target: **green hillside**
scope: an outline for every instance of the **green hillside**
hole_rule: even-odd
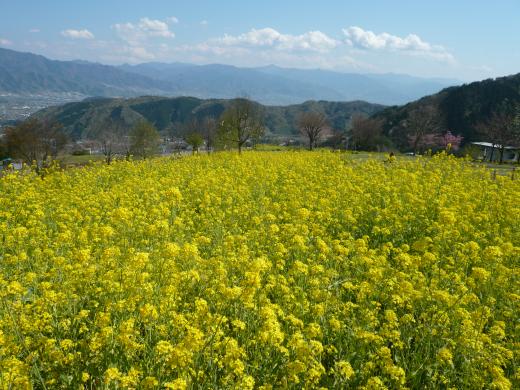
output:
[[[407,148],[407,136],[409,129],[406,124],[412,112],[430,107],[437,111],[441,131],[450,131],[454,134],[458,134],[464,136],[464,142],[479,141],[482,137],[476,131],[477,124],[488,120],[495,111],[506,102],[511,105],[520,104],[520,74],[466,84],[459,87],[450,87],[436,94],[428,96],[406,105],[390,107],[375,114],[375,117],[383,119],[386,134],[390,136],[395,145],[402,149]]]
[[[212,99],[206,100],[189,97],[168,98],[156,97],[141,97],[129,99],[89,99],[76,103],[71,103],[42,110],[34,115],[40,118],[60,122],[69,136],[73,139],[89,139],[96,138],[97,133],[108,123],[117,123],[128,130],[139,120],[145,119],[154,124],[160,132],[176,135],[180,135],[182,125],[195,117],[200,119],[208,116],[218,118],[232,100]],[[277,135],[286,135],[297,134],[296,119],[301,112],[315,110],[326,114],[332,128],[339,130],[345,130],[353,113],[361,113],[371,115],[383,109],[384,106],[360,101],[346,102],[309,101],[301,104],[286,106],[265,106],[258,104],[264,115],[264,119],[268,134]]]

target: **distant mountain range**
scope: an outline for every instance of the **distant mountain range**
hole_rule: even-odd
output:
[[[387,105],[402,104],[431,93],[437,92],[446,86],[458,84],[457,80],[425,79],[405,75],[387,74],[365,74],[343,73],[317,69],[312,70],[281,68],[276,66],[253,68],[242,68],[226,65],[197,65],[178,63],[169,64],[157,63],[146,63],[138,65],[123,65],[118,68],[130,73],[135,73],[157,80],[164,80],[176,86],[178,95],[192,96],[202,98],[233,98],[239,96],[247,96],[262,103],[279,105],[300,103],[307,100],[349,101],[360,100]]]
[[[49,108],[37,112],[34,116],[44,120],[56,121],[63,125],[65,131],[71,139],[95,139],[101,130],[108,126],[115,124],[128,131],[140,120],[145,119],[154,124],[161,132],[176,136],[182,135],[183,125],[193,118],[200,118],[208,117],[218,118],[232,100],[216,99],[203,100],[191,97],[166,98],[162,97],[138,97],[140,98],[123,99],[105,98],[91,99]],[[370,115],[382,110],[384,106],[360,101],[346,102],[309,101],[301,104],[285,106],[263,106],[257,103],[264,116],[264,123],[267,129],[267,136],[275,137],[280,136],[288,137],[298,135],[297,120],[300,113],[312,110],[324,113],[327,117],[331,126],[335,129],[345,129],[354,113]]]
[[[16,94],[69,93],[103,97],[135,97],[144,95],[167,96],[191,96],[201,98],[233,98],[239,96],[246,96],[263,104],[274,105],[298,104],[308,100],[320,100],[341,101],[364,100],[369,102],[390,105],[402,104],[438,91],[447,86],[458,84],[457,80],[439,79],[428,79],[396,74],[364,74],[344,73],[322,70],[287,69],[274,66],[255,68],[242,68],[226,65],[208,65],[148,63],[137,65],[108,66],[84,61],[63,61],[51,60],[39,55],[0,48],[0,94]]]

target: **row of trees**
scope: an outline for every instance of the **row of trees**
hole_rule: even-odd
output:
[[[427,150],[448,149],[456,151],[460,148],[464,138],[445,129],[443,115],[434,104],[422,105],[411,111],[401,123],[410,150],[415,154],[422,153]],[[475,123],[475,127],[481,139],[490,143],[499,151],[499,161],[502,162],[505,148],[509,145],[520,147],[520,107],[505,100],[491,115],[487,120]],[[342,143],[347,148],[356,150],[377,151],[393,149],[391,138],[384,132],[385,120],[377,116],[369,117],[356,113],[351,120],[349,130],[343,133],[330,134],[337,144]],[[326,122],[322,114],[308,113],[301,116],[299,127],[304,134],[308,135],[310,149],[314,145],[321,135],[328,132]],[[488,157],[493,160],[493,153]],[[325,131],[317,131],[317,129],[325,129]],[[311,125],[307,125],[310,121]]]
[[[236,99],[224,112],[218,121],[211,117],[206,117],[202,119],[194,118],[183,126],[182,131],[185,141],[192,146],[192,151],[197,152],[204,143],[208,151],[219,145],[225,148],[236,147],[240,153],[245,145],[257,139],[264,133],[263,118],[260,106],[247,99]],[[57,123],[32,118],[14,126],[6,129],[0,140],[0,154],[22,160],[26,163],[33,165],[38,172],[49,165],[65,147],[68,140],[62,126]],[[107,164],[111,163],[116,156],[124,156],[128,159],[130,155],[145,159],[157,152],[161,141],[160,134],[153,124],[143,120],[139,122],[128,132],[125,125],[122,121],[107,117],[97,128],[95,140],[90,146],[99,149],[104,156]]]
[[[245,98],[240,98],[233,101],[217,120],[213,117],[201,118],[194,116],[187,122],[177,127],[177,131],[192,148],[194,154],[204,145],[208,151],[217,148],[236,148],[240,154],[244,147],[255,142],[263,135],[265,130],[262,106]],[[383,135],[382,121],[357,115],[353,117],[350,133],[333,131],[325,114],[317,111],[309,111],[301,114],[296,118],[298,130],[307,141],[308,148],[312,150],[326,138],[332,140],[335,145],[367,150],[379,150],[390,143]],[[94,129],[96,142],[91,145],[104,155],[106,163],[110,164],[116,156],[127,156],[134,155],[144,159],[157,152],[161,138],[159,132],[151,123],[144,121],[139,122],[128,132],[126,124],[120,119],[108,117]],[[67,142],[61,127],[56,124],[31,119],[7,130],[4,138],[7,149],[10,155],[30,163],[35,162],[39,170],[58,155]]]
[[[36,119],[29,119],[15,126],[6,129],[1,139],[0,145],[5,155],[19,159],[34,166],[35,170],[39,172],[50,164],[66,146],[68,139],[61,125],[55,122],[44,121]],[[145,121],[141,121],[134,126],[129,134],[125,135],[116,128],[112,127],[100,133],[98,138],[97,145],[105,157],[105,161],[110,164],[116,155],[124,155],[128,158],[131,154],[145,158],[155,153],[160,140],[160,135],[153,125]]]
[[[258,140],[265,132],[264,117],[261,106],[245,98],[235,99],[216,121],[213,117],[207,117],[200,119],[194,117],[188,123],[181,127],[184,138],[194,152],[198,151],[204,143],[208,151],[216,146],[223,149],[236,148],[240,154],[245,146]],[[302,135],[307,139],[309,150],[314,149],[323,138],[331,134],[326,116],[322,112],[310,111],[301,114],[297,120],[297,125]]]
[[[208,152],[215,148],[236,148],[240,154],[245,146],[258,140],[264,133],[264,121],[261,106],[245,98],[233,100],[217,121],[214,117],[194,118],[181,126],[181,132],[185,141],[192,147],[193,153],[198,152],[204,144]],[[297,120],[297,126],[302,136],[307,140],[308,147],[311,151],[325,138],[330,139],[331,145],[358,150],[387,150],[392,148],[392,143],[384,132],[384,120],[376,117],[369,117],[357,114],[352,117],[349,129],[333,132],[325,114],[315,111],[301,113]],[[59,124],[31,119],[16,126],[7,128],[2,138],[3,147],[10,156],[21,159],[30,164],[35,163],[36,169],[40,170],[49,164],[67,144],[67,138]],[[121,155],[128,157],[132,155],[145,159],[157,152],[161,139],[159,132],[152,124],[146,121],[139,122],[128,132],[124,123],[108,118],[100,125],[96,135],[97,143],[96,147],[103,153],[106,163],[110,164],[116,156]],[[451,147],[454,151],[458,149],[463,138],[448,131],[442,131],[442,117],[434,105],[425,105],[411,111],[402,124],[405,128],[410,149],[417,153],[430,149]],[[480,135],[498,148],[501,162],[505,146],[509,144],[520,144],[520,110],[504,102],[497,111],[492,114],[487,121],[476,124]]]
[[[216,148],[225,149],[236,148],[240,154],[243,148],[247,145],[256,141],[264,134],[264,127],[263,114],[259,105],[245,98],[242,98],[234,100],[230,106],[224,111],[218,120],[213,117],[208,116],[201,118],[194,116],[186,123],[178,126],[178,131],[180,132],[187,144],[191,146],[193,153],[198,152],[203,144],[208,152]]]
[[[214,117],[192,118],[179,129],[185,141],[191,146],[195,154],[204,144],[208,152],[214,148],[236,148],[240,154],[245,146],[258,140],[264,133],[263,114],[259,105],[247,99],[235,99],[217,121]],[[325,114],[315,111],[301,113],[297,120],[297,126],[302,136],[307,140],[308,147],[311,151],[325,138],[332,139],[336,146],[343,145],[354,149],[377,150],[389,145],[388,139],[383,136],[383,121],[356,114],[352,119],[350,133],[332,131]],[[38,170],[47,165],[64,147],[67,141],[61,127],[57,124],[32,119],[7,129],[4,136],[4,143],[10,155],[23,160],[28,163],[35,163]],[[123,122],[108,118],[98,126],[96,133],[96,141],[92,146],[100,150],[107,164],[111,163],[116,156],[123,156],[127,158],[132,155],[145,159],[157,152],[161,139],[159,132],[151,123],[144,121],[138,122],[128,133]]]
[[[132,155],[145,159],[156,153],[159,144],[161,139],[160,135],[156,128],[149,122],[142,120],[135,125],[127,135],[125,132],[125,128],[113,122],[105,122],[104,126],[98,134],[97,141],[97,145],[105,157],[106,164],[110,164],[115,157],[123,155],[127,160]]]
[[[223,113],[218,122],[211,118],[195,119],[188,123],[185,139],[196,152],[204,142],[208,149],[216,145],[237,148],[240,153],[244,145],[259,138],[264,132],[262,113],[258,105],[246,99],[238,99]],[[357,150],[377,151],[394,149],[391,139],[384,132],[385,122],[383,118],[371,117],[360,114],[353,115],[348,129],[336,131],[331,127],[325,114],[317,111],[309,111],[298,115],[297,126],[301,135],[306,139],[309,150],[313,150],[322,141],[326,138],[331,146]],[[429,149],[434,150],[439,149],[457,151],[463,142],[463,137],[445,129],[443,115],[434,104],[421,106],[410,112],[403,123],[409,148],[416,154],[421,153]],[[501,162],[505,146],[510,144],[520,146],[520,108],[505,101],[491,116],[487,121],[476,124],[477,132],[481,137],[496,146],[500,153]]]
[[[225,148],[235,147],[240,153],[245,145],[256,140],[264,134],[263,116],[259,105],[247,99],[237,99],[222,115],[218,121],[211,117],[201,119],[193,118],[185,125],[183,131],[186,142],[191,145],[194,152],[198,151],[204,143],[208,151],[217,146]],[[306,139],[309,150],[314,149],[324,138],[329,139],[331,146],[357,150],[378,151],[393,149],[392,141],[384,132],[384,119],[376,117],[369,117],[356,113],[351,119],[349,128],[339,131],[332,129],[325,114],[315,111],[309,111],[298,115],[297,126],[301,135]],[[421,153],[429,149],[450,149],[456,152],[461,146],[464,138],[445,129],[442,113],[433,105],[423,105],[410,112],[404,123],[409,148],[416,154]],[[505,102],[487,120],[476,124],[477,132],[481,137],[496,146],[502,160],[505,146],[510,144],[520,146],[520,108]]]

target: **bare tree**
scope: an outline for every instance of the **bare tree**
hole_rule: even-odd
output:
[[[132,139],[131,135],[127,134],[128,135],[123,135],[120,140],[119,149],[120,147],[120,152],[124,154],[126,160],[129,161],[132,153]]]
[[[21,159],[28,164],[35,164],[37,172],[40,172],[41,168],[47,166],[51,160],[57,157],[58,152],[62,150],[66,144],[67,138],[63,132],[61,125],[55,122],[48,122],[35,119],[30,119],[13,127],[7,128],[5,132],[4,141],[8,151],[13,156]]]
[[[437,108],[433,105],[425,105],[427,106],[422,106],[410,112],[406,125],[408,129],[408,136],[410,141],[410,145],[416,155],[422,147],[424,141],[428,135],[431,137],[440,133],[442,120],[441,121],[441,116]]]
[[[201,129],[203,138],[206,145],[206,150],[209,154],[214,145],[217,131],[217,122],[214,117],[209,116],[202,118]]]
[[[105,163],[110,164],[117,153],[117,148],[118,138],[115,133],[110,132],[107,130],[100,135],[99,141],[99,145],[102,152],[105,157]]]
[[[356,149],[367,150],[376,150],[380,151],[382,147],[388,144],[389,140],[383,136],[383,120],[370,118],[360,114],[354,114],[351,120],[351,140],[353,145]]]
[[[102,124],[97,136],[99,146],[105,158],[105,163],[110,164],[118,153],[126,152],[124,145],[124,126],[121,122],[107,118]]]
[[[520,149],[520,104],[517,104],[515,108],[515,114],[512,131],[513,141],[514,146],[515,146]],[[517,163],[520,164],[520,151],[518,151],[517,156]]]
[[[334,150],[341,150],[341,149],[346,147],[346,143],[348,138],[346,132],[341,130],[334,129],[334,130],[331,129],[330,133],[325,143],[324,144],[325,146],[330,147]]]
[[[309,146],[309,150],[313,150],[313,148],[317,146],[318,143],[325,131],[327,127],[327,120],[326,116],[322,113],[314,111],[308,111],[310,112],[305,112],[300,115],[297,121],[297,125],[302,135],[308,138]]]
[[[230,143],[237,146],[239,154],[247,143],[258,139],[264,132],[263,119],[262,114],[257,104],[245,98],[240,98],[234,100],[228,108],[222,114],[218,128],[218,139],[225,144]]]
[[[514,111],[505,107],[501,107],[491,115],[489,119],[481,122],[476,125],[477,132],[492,144],[491,152],[488,160],[492,162],[495,148],[499,150],[499,163],[503,163],[503,157],[505,148],[510,143],[515,142],[516,125],[515,122],[515,115]]]
[[[201,124],[199,120],[196,116],[191,116],[188,120],[181,125],[181,134],[185,136],[194,133],[199,133],[200,131]]]
[[[173,140],[182,136],[182,134],[185,128],[185,124],[177,121],[169,124],[164,130],[165,133],[170,140]]]

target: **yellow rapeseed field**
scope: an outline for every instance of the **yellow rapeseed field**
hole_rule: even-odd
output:
[[[42,179],[28,172],[13,173],[0,178],[0,389],[186,389],[360,388],[365,389],[432,388],[503,389],[520,388],[520,181],[500,176],[493,180],[489,171],[471,166],[469,162],[445,156],[385,162],[351,160],[347,155],[328,152],[248,152],[240,156],[230,153],[118,163],[50,173]]]

